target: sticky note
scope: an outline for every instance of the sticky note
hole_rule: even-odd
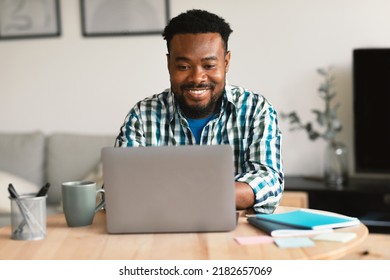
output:
[[[272,238],[269,236],[250,236],[248,237],[236,237],[235,240],[241,245],[247,245],[258,244],[262,244],[273,243],[273,238]]]
[[[313,236],[313,240],[331,241],[338,242],[342,242],[344,243],[349,241],[356,237],[356,233],[348,232],[333,232],[329,233],[326,233],[320,234],[314,237]]]
[[[295,238],[274,238],[275,243],[281,248],[289,248],[308,247],[315,246],[315,244],[313,241],[306,237],[299,237]]]

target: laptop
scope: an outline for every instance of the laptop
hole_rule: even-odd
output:
[[[208,232],[231,231],[236,227],[237,221],[236,217],[233,160],[232,148],[228,145],[205,146],[199,145],[181,146],[131,147],[126,148],[104,147],[101,152],[103,168],[107,230],[110,233],[152,233],[185,232]]]

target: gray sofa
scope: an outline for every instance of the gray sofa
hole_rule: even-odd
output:
[[[100,162],[100,152],[102,147],[114,145],[115,135],[96,135],[65,133],[54,133],[47,135],[41,132],[15,133],[3,133],[0,133],[0,171],[12,174],[21,178],[38,186],[42,186],[48,181],[51,185],[47,198],[48,212],[53,212],[53,209],[60,209],[61,197],[61,183],[65,181],[82,180],[86,178],[93,178],[91,175],[95,174]],[[10,214],[4,212],[0,214],[0,227],[10,223]],[[0,188],[3,188],[2,193],[4,196],[4,189],[9,186],[3,184]],[[18,185],[14,186],[18,191]]]

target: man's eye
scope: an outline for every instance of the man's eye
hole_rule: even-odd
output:
[[[185,65],[177,65],[177,69],[181,71],[184,71],[189,69],[189,66]]]
[[[214,64],[207,64],[209,65],[205,65],[204,68],[208,70],[213,69],[217,66]]]

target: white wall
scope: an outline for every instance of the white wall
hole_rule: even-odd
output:
[[[169,86],[165,57],[165,42],[160,35],[150,36],[87,38],[81,36],[79,0],[61,1],[62,37],[42,39],[29,39],[0,41],[0,132],[41,130],[47,133],[62,132],[105,133],[116,134],[129,108],[141,98],[159,92]],[[339,115],[344,127],[338,138],[347,144],[352,153],[353,148],[352,97],[352,82],[351,69],[352,49],[362,47],[390,47],[390,41],[390,0],[248,0],[244,1],[228,0],[171,0],[171,17],[191,8],[207,9],[222,16],[230,23],[234,31],[231,37],[232,62],[228,78],[231,83],[241,85],[264,94],[280,112],[296,110],[305,122],[314,120],[311,109],[321,109],[323,105],[317,94],[317,89],[321,79],[314,71],[319,67],[333,65],[336,71],[338,100],[342,106]],[[320,140],[311,143],[304,132],[290,132],[286,121],[281,121],[281,127],[284,133],[283,154],[286,174],[318,175],[322,173],[322,152],[325,144]],[[351,171],[353,171],[352,156],[350,152]]]

